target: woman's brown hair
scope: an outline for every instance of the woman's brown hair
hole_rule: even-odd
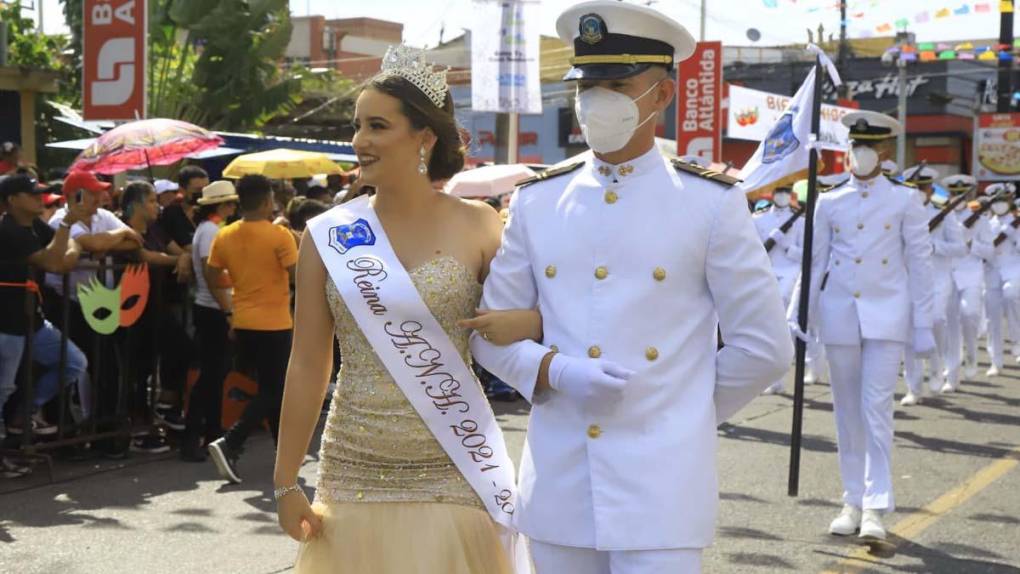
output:
[[[464,168],[465,150],[455,118],[452,95],[448,92],[443,107],[439,108],[416,86],[402,77],[383,73],[370,80],[367,87],[401,100],[402,111],[416,131],[429,127],[437,137],[428,165],[428,176],[431,181],[447,180]]]

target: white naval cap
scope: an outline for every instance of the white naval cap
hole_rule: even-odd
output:
[[[1015,192],[1015,187],[1013,184],[1005,182],[1000,182],[991,184],[985,188],[985,194],[995,200],[1001,199],[1005,201],[1009,199],[1001,196],[1007,196]]]
[[[179,190],[179,185],[172,181],[164,179],[159,179],[154,182],[154,187],[157,195],[167,192],[175,191]]]
[[[976,187],[977,183],[976,179],[972,176],[964,174],[958,174],[954,175],[948,176],[941,180],[941,185],[945,187],[952,192],[966,191]]]
[[[903,130],[900,122],[890,116],[874,111],[861,110],[849,113],[843,116],[841,122],[850,129],[849,136],[851,140],[864,142],[885,140],[897,136]]]
[[[903,173],[903,180],[909,182],[921,185],[925,185],[933,183],[938,174],[937,170],[926,165],[921,164],[905,169]]]
[[[671,68],[676,63],[690,57],[697,43],[686,28],[671,18],[652,8],[613,0],[595,0],[570,6],[557,18],[556,29],[560,40],[574,48],[574,56],[571,60],[572,67],[562,80],[589,79],[593,80],[625,78],[641,73],[657,63]]]
[[[882,161],[880,165],[882,173],[890,176],[895,175],[899,171],[899,167],[896,161],[889,159]]]

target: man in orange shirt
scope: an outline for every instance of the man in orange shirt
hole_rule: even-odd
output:
[[[248,433],[268,419],[274,442],[277,438],[284,383],[292,336],[292,319],[290,309],[290,285],[293,280],[298,255],[296,242],[289,230],[271,223],[274,209],[274,198],[270,180],[260,175],[249,175],[240,179],[236,187],[242,219],[222,229],[213,242],[207,262],[210,278],[217,279],[225,269],[229,274],[234,288],[232,302],[219,302],[231,308],[223,308],[238,342],[241,359],[255,368],[258,393],[247,405],[240,418],[221,438],[209,444],[210,455],[223,478],[233,483],[242,482],[237,470],[237,463]]]

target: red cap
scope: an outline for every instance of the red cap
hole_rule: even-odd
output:
[[[63,195],[56,194],[52,193],[45,193],[43,196],[43,202],[46,207],[51,207],[55,205],[61,205],[65,199]]]
[[[80,190],[84,190],[96,193],[107,190],[111,185],[110,183],[102,182],[97,179],[93,173],[81,171],[73,171],[67,175],[63,183],[63,192],[66,197]]]

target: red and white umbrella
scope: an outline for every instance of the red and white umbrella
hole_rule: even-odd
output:
[[[445,187],[447,193],[460,197],[480,198],[485,197],[496,197],[513,191],[514,187],[521,181],[534,176],[536,172],[527,166],[519,164],[506,164],[485,166],[460,172],[451,178]]]

